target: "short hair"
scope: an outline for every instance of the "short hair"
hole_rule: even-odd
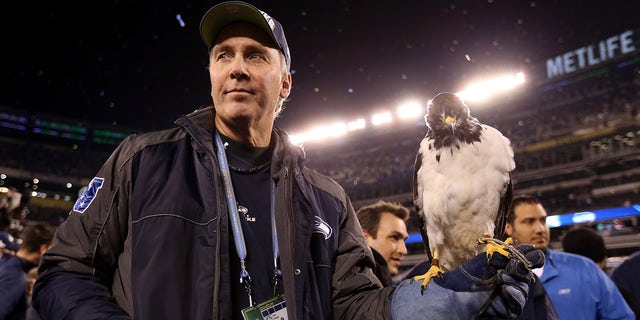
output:
[[[507,223],[512,225],[515,220],[515,208],[520,205],[523,204],[528,204],[532,205],[541,204],[540,200],[537,198],[531,195],[521,194],[522,195],[517,195],[513,197],[509,211],[507,217]]]
[[[410,213],[408,209],[398,203],[380,200],[377,202],[367,206],[361,207],[356,214],[360,223],[362,228],[365,230],[375,239],[378,229],[382,214],[385,213],[390,213],[406,222],[409,218]]]
[[[35,252],[40,250],[41,245],[50,245],[52,241],[55,231],[54,227],[47,223],[41,222],[34,222],[36,223],[31,223],[26,226],[22,233],[23,241],[20,248],[30,252]]]
[[[275,114],[276,119],[284,109],[284,103],[288,101],[288,98],[283,98],[279,97],[277,102],[277,106]],[[280,51],[279,50],[280,54],[281,64],[283,65],[282,72],[283,76],[285,77],[291,73],[290,71],[287,67],[285,55]],[[291,85],[291,90],[293,86],[294,85]]]
[[[603,261],[607,256],[605,243],[602,237],[597,232],[590,228],[583,227],[576,229],[572,229],[565,234],[562,239],[562,245],[565,252],[577,254],[589,258],[597,263]]]

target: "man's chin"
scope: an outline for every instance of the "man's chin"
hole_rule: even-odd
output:
[[[534,242],[533,244],[537,249],[544,250],[548,248],[549,244],[549,242]]]
[[[398,262],[396,266],[396,263],[394,262],[390,262],[394,264],[390,267],[389,268],[389,273],[393,276],[397,275],[399,272],[398,267],[399,269],[399,264]]]

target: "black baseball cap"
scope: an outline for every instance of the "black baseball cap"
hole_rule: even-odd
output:
[[[253,5],[240,1],[228,1],[216,5],[209,9],[202,18],[200,25],[200,31],[201,37],[209,49],[213,47],[216,39],[224,27],[234,22],[246,22],[254,25],[265,31],[274,41],[284,55],[288,70],[290,69],[291,61],[289,48],[281,24],[265,12],[260,10]]]

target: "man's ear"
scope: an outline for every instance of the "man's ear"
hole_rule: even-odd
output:
[[[41,256],[43,256],[49,248],[50,246],[50,244],[42,244],[41,246],[40,244],[39,252]]]
[[[513,228],[511,223],[507,223],[505,227],[505,233],[509,236],[511,236],[513,232],[512,228]]]
[[[291,73],[286,73],[282,80],[282,84],[280,92],[280,98],[285,99],[289,96],[291,91],[292,85],[292,78]]]
[[[374,237],[365,229],[363,229],[363,233],[365,240],[369,246],[371,245],[371,241],[373,241]]]

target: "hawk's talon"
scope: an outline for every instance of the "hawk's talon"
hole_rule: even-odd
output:
[[[436,264],[432,264],[428,271],[424,274],[423,275],[415,276],[413,279],[417,281],[422,280],[422,284],[421,286],[423,290],[427,285],[430,280],[434,277],[440,277],[446,272]]]
[[[490,259],[492,254],[496,252],[510,259],[514,259],[518,260],[522,262],[525,268],[529,269],[529,275],[532,281],[532,282],[536,280],[531,271],[532,267],[532,264],[522,252],[515,248],[513,239],[509,236],[504,242],[499,240],[488,237],[484,237],[479,240],[480,243],[486,243],[487,245],[486,251],[488,259]]]
[[[509,237],[503,244],[499,243],[493,239],[485,239],[486,247],[486,252],[488,257],[491,258],[494,253],[498,253],[508,258],[511,257],[511,253],[510,246],[513,242]]]

